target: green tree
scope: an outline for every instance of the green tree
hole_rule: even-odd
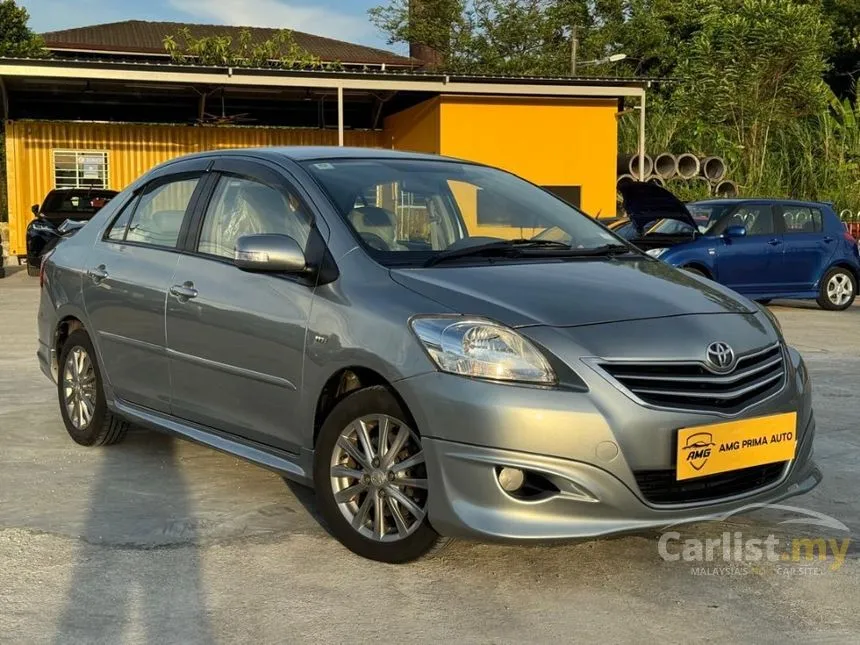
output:
[[[733,12],[715,4],[704,14],[702,28],[692,39],[678,68],[679,76],[683,79],[675,98],[676,105],[698,131],[693,133],[713,149],[726,151],[737,161],[748,183],[754,185],[761,179],[769,152],[769,145],[776,130],[789,125],[795,120],[816,114],[826,106],[827,97],[822,77],[826,69],[825,54],[830,32],[818,6],[799,4],[790,0],[743,0]]]
[[[0,57],[39,57],[47,55],[43,39],[28,27],[29,15],[26,9],[18,6],[13,0],[0,0]]]
[[[172,61],[179,64],[193,63],[206,66],[255,67],[272,67],[305,69],[318,68],[337,68],[341,65],[335,61],[323,63],[319,57],[312,54],[297,44],[290,30],[281,30],[274,33],[271,38],[256,42],[248,29],[241,29],[235,42],[231,36],[225,34],[197,37],[187,28],[182,28],[172,35],[165,36],[163,44]]]

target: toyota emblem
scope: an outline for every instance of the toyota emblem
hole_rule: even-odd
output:
[[[714,371],[725,372],[731,371],[735,365],[735,355],[733,349],[726,342],[714,342],[707,347],[706,354],[706,360],[709,367]]]

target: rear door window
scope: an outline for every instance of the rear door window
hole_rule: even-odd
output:
[[[154,187],[146,189],[139,199],[133,214],[125,237],[126,241],[166,248],[176,248],[184,216],[199,181],[199,177],[184,177],[172,181],[160,182]]]
[[[823,220],[821,211],[815,208],[803,206],[784,206],[782,209],[782,216],[784,223],[786,234],[810,233],[820,233],[823,229]]]

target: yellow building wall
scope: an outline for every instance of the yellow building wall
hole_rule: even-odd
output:
[[[337,130],[243,127],[203,127],[20,121],[6,123],[7,174],[9,198],[9,227],[10,255],[24,255],[26,251],[26,226],[32,218],[31,205],[41,202],[54,185],[53,150],[108,151],[108,188],[121,190],[155,165],[181,155],[215,149],[284,145],[337,145]],[[371,131],[345,131],[345,146],[383,147],[382,133]]]
[[[435,98],[423,102],[388,117],[384,121],[383,140],[386,146],[393,149],[434,154],[440,154],[440,98]]]
[[[616,206],[617,118],[617,100],[462,97],[445,96],[441,103],[441,130],[440,153],[500,167],[539,185],[548,186],[581,186],[581,208],[590,215],[597,217],[615,216]]]

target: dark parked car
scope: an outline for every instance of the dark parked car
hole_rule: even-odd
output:
[[[55,189],[49,192],[41,205],[33,205],[32,211],[36,218],[29,223],[26,233],[27,263],[29,275],[38,275],[43,254],[55,245],[62,235],[58,230],[61,224],[68,220],[77,221],[86,221],[90,219],[118,193],[114,190],[100,189],[76,188],[72,189]]]
[[[304,147],[213,152],[176,159],[144,175],[43,261],[38,356],[43,372],[56,382],[61,417],[72,440],[84,445],[107,445],[121,440],[131,422],[167,431],[258,463],[316,488],[316,503],[331,532],[354,552],[379,560],[402,563],[435,549],[451,536],[526,541],[590,538],[716,516],[805,493],[822,478],[811,456],[815,427],[808,372],[799,353],[786,344],[769,310],[723,287],[649,257],[564,201],[502,170],[441,157],[384,150]],[[521,239],[523,229],[560,229],[570,241]],[[476,222],[502,213],[510,224],[488,230]]]
[[[857,241],[851,236],[830,205],[824,203],[773,199],[725,199],[701,201],[685,205],[667,190],[650,184],[632,183],[621,188],[628,216],[643,223],[660,217],[679,226],[652,227],[645,235],[630,240],[650,255],[673,265],[717,281],[752,299],[765,302],[775,298],[815,299],[823,309],[844,310],[854,302],[860,277],[860,258]],[[707,218],[707,227],[702,232],[696,222]]]

